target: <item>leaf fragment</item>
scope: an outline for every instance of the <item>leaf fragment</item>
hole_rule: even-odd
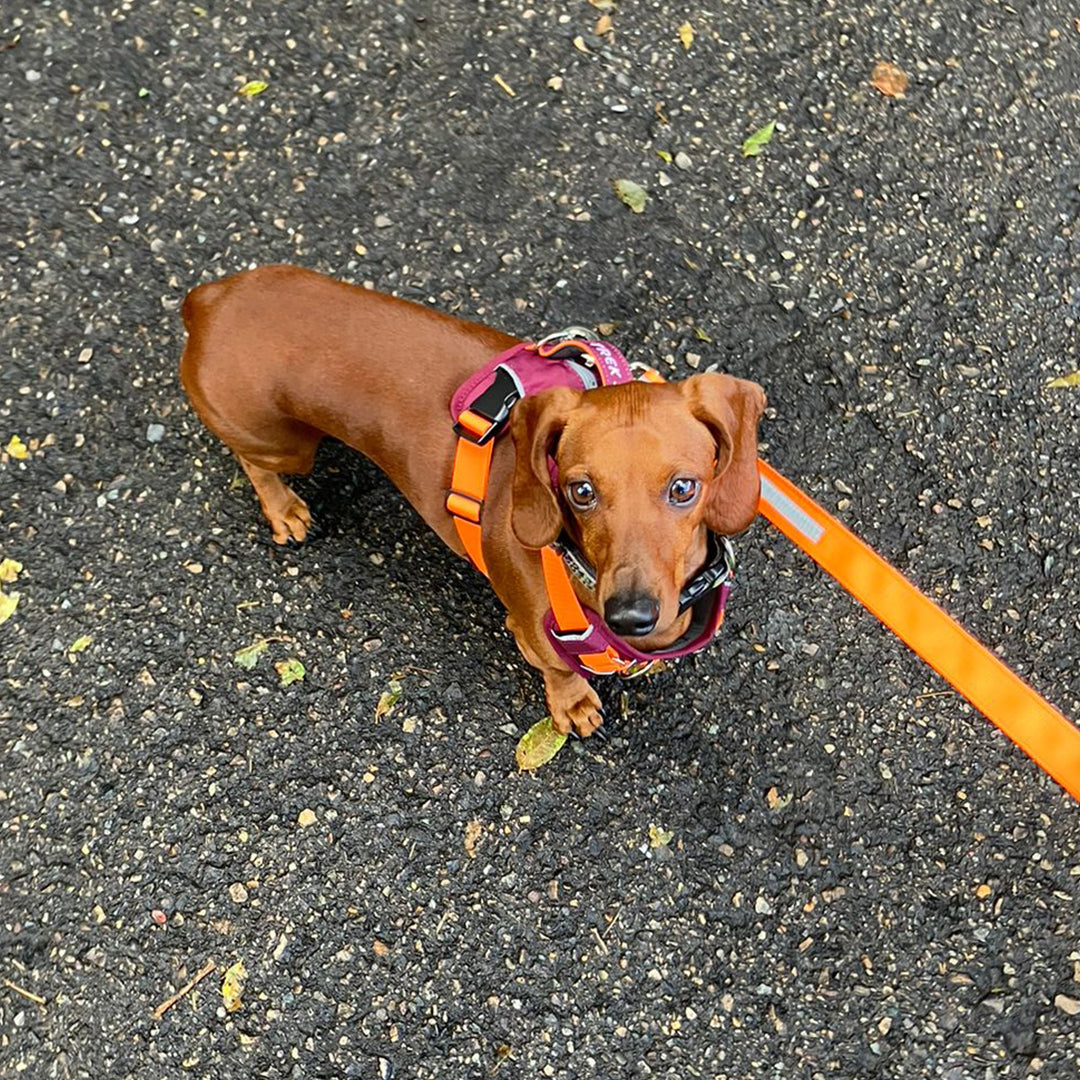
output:
[[[1076,386],[1080,386],[1080,369],[1069,374],[1052,379],[1047,384],[1047,388],[1066,388]],[[0,580],[4,580],[1,576]]]
[[[241,998],[244,990],[247,977],[247,971],[241,959],[227,969],[224,976],[221,991],[226,1011],[231,1013],[239,1010],[242,1006]]]
[[[0,591],[0,624],[6,622],[14,613],[17,607],[21,594],[17,592],[7,593]]]
[[[648,198],[647,191],[635,182],[627,179],[612,180],[614,190],[618,198],[633,212],[639,214],[643,212]]]
[[[516,762],[520,770],[525,771],[535,770],[548,762],[556,755],[566,741],[567,736],[554,729],[552,718],[549,716],[535,724],[522,736],[517,745],[515,753]]]
[[[476,858],[478,845],[483,832],[483,827],[479,819],[472,819],[466,824],[464,836],[464,847],[469,858]]]
[[[69,654],[77,654],[83,652],[92,642],[92,636],[86,635],[82,635],[75,640],[68,648]]]
[[[743,157],[753,157],[759,155],[761,151],[772,139],[776,126],[775,119],[759,129],[746,139],[742,147]]]
[[[498,73],[492,77],[492,81],[496,83],[507,95],[512,97],[515,96],[515,92],[503,78]]]
[[[648,829],[650,847],[654,848],[664,847],[668,845],[673,838],[673,832],[662,828],[654,824],[650,824]]]
[[[908,77],[904,71],[891,63],[882,61],[876,64],[872,70],[870,80],[872,86],[885,96],[897,98],[903,97],[908,87]]]
[[[259,639],[255,643],[234,652],[234,662],[246,670],[254,669],[262,653],[266,651],[269,643],[266,639]]]
[[[685,51],[689,51],[694,41],[695,33],[691,23],[685,22],[679,27],[679,37]]]
[[[673,160],[673,157],[671,153],[665,150],[656,150],[657,156],[661,158],[666,164],[671,164]]]
[[[13,458],[17,460],[25,460],[29,457],[29,452],[25,444],[18,435],[12,435],[8,443],[5,448],[6,452]]]
[[[276,662],[274,666],[279,675],[281,687],[286,687],[295,682],[302,681],[305,676],[305,668],[302,662],[294,658],[290,658],[283,661]]]
[[[245,96],[252,97],[262,93],[269,88],[267,82],[260,80],[250,80],[238,89],[237,93]]]
[[[15,581],[18,575],[23,569],[23,564],[11,558],[4,558],[0,563],[0,583],[9,583]]]
[[[771,787],[766,794],[766,801],[770,810],[781,810],[787,807],[793,800],[793,793],[781,795],[776,787]]]
[[[374,718],[376,722],[389,713],[401,698],[403,688],[400,680],[401,672],[395,672],[390,675],[387,689],[381,694],[375,709]]]
[[[594,28],[594,35],[600,37],[613,31],[613,23],[610,14],[604,13],[597,21]]]
[[[711,344],[713,340],[709,334],[700,327],[695,325],[694,328],[695,335],[699,341]]]

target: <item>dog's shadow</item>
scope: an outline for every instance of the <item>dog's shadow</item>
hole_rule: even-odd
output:
[[[490,647],[492,637],[508,637],[503,628],[503,612],[484,579],[466,562],[447,548],[379,468],[358,452],[329,437],[320,444],[314,469],[306,476],[292,479],[296,492],[307,501],[316,525],[308,542],[330,576],[329,585],[343,588],[343,603],[353,594],[373,608],[385,607],[387,593],[408,601],[408,606],[431,618],[432,626],[417,629],[427,637],[440,631],[451,637],[467,636]],[[517,655],[512,644],[506,645],[506,656]]]

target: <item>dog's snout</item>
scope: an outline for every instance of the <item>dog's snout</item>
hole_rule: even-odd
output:
[[[623,592],[614,595],[607,600],[604,607],[604,618],[609,627],[619,636],[642,636],[649,633],[655,628],[659,615],[659,602],[649,594],[628,592]]]

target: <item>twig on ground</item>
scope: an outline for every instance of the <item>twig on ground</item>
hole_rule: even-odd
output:
[[[216,969],[216,963],[210,959],[198,973],[184,986],[176,993],[157,1007],[152,1014],[154,1020],[158,1020],[174,1005],[185,996],[204,978]]]
[[[3,985],[20,995],[37,1004],[42,1006],[46,1005],[46,999],[19,986],[5,977],[2,980]]]

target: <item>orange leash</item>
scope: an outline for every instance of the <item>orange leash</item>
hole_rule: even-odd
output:
[[[766,463],[758,462],[762,484],[760,511],[767,519],[814,560],[1071,794],[1080,801],[1080,730],[1069,721],[880,556]]]

